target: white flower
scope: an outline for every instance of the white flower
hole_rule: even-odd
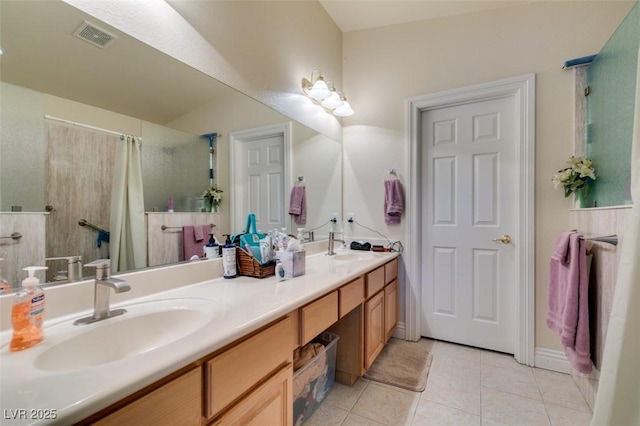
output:
[[[586,191],[587,195],[589,192],[589,184],[588,179],[595,180],[596,178],[595,172],[592,161],[584,157],[577,157],[571,156],[567,162],[568,167],[559,171],[557,174],[553,175],[551,180],[555,188],[561,185],[563,186],[565,197],[567,197],[571,194],[578,191]]]

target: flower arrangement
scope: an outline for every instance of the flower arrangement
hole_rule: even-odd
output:
[[[217,211],[218,206],[222,200],[222,196],[223,190],[219,188],[215,183],[214,185],[205,189],[202,194],[203,198],[210,207],[211,211]]]
[[[563,186],[565,198],[574,193],[583,200],[587,198],[590,191],[589,182],[596,179],[595,170],[592,161],[584,157],[577,157],[571,156],[567,162],[568,166],[560,171],[552,177],[552,182],[556,189],[559,185]]]

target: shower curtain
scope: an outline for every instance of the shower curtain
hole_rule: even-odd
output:
[[[136,137],[124,135],[117,145],[115,160],[111,204],[110,227],[110,251],[112,272],[129,270],[147,266],[147,255],[143,192],[141,162],[141,141]]]
[[[632,211],[628,219],[622,251],[605,346],[599,383],[591,425],[640,425],[640,405],[637,400],[640,393],[640,229],[640,50],[638,56],[638,73],[637,78],[633,137],[632,141],[631,192],[633,203]]]

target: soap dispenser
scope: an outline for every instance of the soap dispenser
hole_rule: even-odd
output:
[[[47,266],[31,266],[22,269],[28,272],[28,277],[22,281],[23,289],[16,294],[12,310],[12,318],[13,336],[10,345],[10,351],[20,351],[32,347],[43,340],[43,327],[45,300],[45,295],[43,290],[38,286],[39,280],[34,275],[35,271],[42,270],[46,270]]]
[[[236,254],[236,247],[232,243],[229,234],[224,234],[225,237],[226,235],[225,244],[222,249],[223,263],[223,277],[229,279],[237,277]]]
[[[6,279],[0,274],[0,294],[11,291],[11,287],[12,288],[7,279]],[[4,260],[3,258],[0,258],[0,262]]]

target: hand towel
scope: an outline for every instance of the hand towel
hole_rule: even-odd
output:
[[[205,236],[209,237],[208,236],[208,229],[204,226],[194,226],[194,238],[196,242],[200,242],[204,240]]]
[[[587,374],[591,372],[592,368],[590,349],[587,261],[586,252],[586,243],[583,236],[574,232],[563,232],[557,239],[550,263],[550,278],[547,323],[548,327],[558,333],[570,363],[577,371]]]
[[[99,231],[98,232],[97,243],[97,247],[100,248],[103,242],[108,243],[109,243],[110,239],[110,233],[107,231],[101,230]]]
[[[297,185],[292,188],[291,192],[289,214],[294,217],[295,224],[306,224],[306,189],[304,185]]]
[[[201,234],[208,235],[209,229],[210,229],[209,225],[198,225],[194,226],[183,226],[183,239],[182,243],[183,247],[183,258],[180,260],[189,260],[193,255],[197,255],[198,257],[202,257],[204,252],[204,246],[208,241],[204,241],[204,238],[198,241],[196,237],[196,233]]]
[[[403,194],[403,190],[402,185],[399,179],[392,179],[390,180],[385,180],[384,210],[385,222],[387,224],[399,224],[404,209]]]

